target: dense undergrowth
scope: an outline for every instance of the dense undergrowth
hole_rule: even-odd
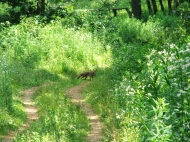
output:
[[[84,93],[89,101],[99,114],[105,125],[103,141],[121,141],[138,142],[145,141],[158,142],[189,141],[190,134],[189,130],[190,86],[190,41],[188,21],[175,15],[169,15],[159,12],[154,16],[143,15],[147,18],[141,21],[128,17],[126,11],[120,11],[119,17],[115,17],[108,11],[103,11],[99,13],[92,11],[76,11],[64,18],[57,17],[49,23],[40,16],[35,17],[25,18],[17,25],[12,25],[8,22],[1,24],[0,45],[0,111],[0,136],[6,133],[11,129],[17,129],[26,119],[26,115],[23,110],[23,104],[19,99],[20,95],[19,90],[54,82],[54,84],[40,89],[35,94],[34,99],[39,109],[39,120],[33,123],[30,129],[18,135],[15,141],[84,141],[87,134],[90,129],[87,119],[81,110],[79,106],[73,106],[63,92],[69,87],[78,84],[84,81],[76,81],[77,74],[85,70],[97,69],[97,74],[95,78],[92,82],[86,89]]]
[[[91,33],[80,30],[76,30],[73,28],[65,28],[62,21],[52,21],[52,23],[45,25],[39,22],[38,17],[34,18],[24,19],[21,24],[6,28],[1,31],[1,70],[1,102],[1,113],[4,115],[1,115],[0,120],[1,134],[5,134],[10,129],[17,129],[26,120],[26,116],[23,111],[23,107],[21,101],[17,101],[19,94],[19,90],[53,82],[58,84],[48,90],[43,89],[39,96],[36,98],[37,104],[39,108],[40,120],[32,126],[31,130],[19,135],[17,139],[19,141],[33,140],[50,141],[54,139],[64,141],[76,141],[78,140],[83,141],[89,130],[88,122],[86,118],[79,108],[72,106],[64,94],[65,89],[76,84],[76,77],[78,73],[84,70],[87,70],[99,68],[104,68],[109,66],[110,50],[106,51],[97,38],[93,38]],[[41,114],[42,110],[46,111]]]
[[[108,70],[106,70],[107,74],[102,75],[99,80],[95,81],[92,85],[91,88],[86,90],[87,98],[102,116],[102,121],[106,124],[104,141],[131,141],[129,142],[140,141],[162,142],[169,141],[189,141],[189,111],[190,97],[189,99],[190,87],[189,85],[190,81],[190,51],[190,38],[184,27],[180,25],[180,20],[174,16],[175,17],[166,16],[167,18],[157,20],[161,15],[158,14],[157,16],[145,23],[143,23],[134,19],[126,19],[121,21],[118,25],[114,24],[116,31],[117,29],[116,35],[110,33],[110,42],[111,40],[113,62],[112,67]],[[171,17],[176,23],[168,21]],[[108,83],[103,82],[105,79]],[[119,18],[115,20],[118,21]]]

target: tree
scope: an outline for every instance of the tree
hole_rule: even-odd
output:
[[[161,6],[161,10],[164,11],[164,6],[162,0],[159,0],[160,6]]]
[[[45,0],[38,0],[37,5],[37,13],[40,14],[44,13],[45,11],[45,4],[46,6]]]
[[[7,11],[8,12],[10,16],[6,18],[2,20],[2,18],[0,21],[4,22],[3,21],[3,20],[6,21],[10,21],[12,23],[19,23],[22,15],[29,16],[35,15],[37,14],[41,14],[45,12],[45,7],[46,5],[45,0],[36,0],[30,1],[32,0],[0,0],[0,2],[5,3],[6,3],[13,8],[9,8]],[[37,5],[36,2],[36,1],[37,1]]]
[[[140,19],[141,19],[141,12],[142,14],[141,10],[142,12],[141,7],[141,0],[132,0],[132,4],[131,2],[132,8],[132,12],[135,18]]]
[[[176,9],[179,5],[179,4],[178,0],[174,0],[174,6]]]
[[[171,5],[172,1],[173,0],[167,0],[168,2],[168,6],[169,14],[172,10],[172,3]]]
[[[26,0],[0,0],[0,2],[5,3],[6,3],[14,8],[14,7],[22,5],[28,1]]]
[[[146,1],[148,8],[149,14],[152,14],[152,7],[150,1],[151,0],[146,0]]]
[[[158,10],[157,8],[156,1],[154,0],[152,0],[153,10],[154,10],[154,14],[156,14]]]

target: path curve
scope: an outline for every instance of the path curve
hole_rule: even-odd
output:
[[[89,84],[89,82],[86,82],[86,83],[76,86],[73,87],[68,89],[66,92],[66,93],[74,104],[79,105],[80,105],[83,111],[84,111],[88,118],[90,122],[90,124],[92,128],[92,129],[88,135],[87,140],[87,141],[94,142],[100,142],[102,138],[102,131],[103,125],[100,120],[99,116],[95,113],[91,107],[91,105],[89,103],[85,102],[85,98],[82,94],[81,92],[85,86]]]
[[[37,109],[34,105],[33,101],[32,100],[32,96],[38,88],[42,87],[41,86],[39,87],[33,87],[20,92],[20,93],[24,95],[23,96],[21,99],[24,105],[24,108],[27,115],[27,121],[20,127],[18,131],[10,131],[8,135],[6,136],[1,137],[3,138],[2,142],[13,142],[14,140],[14,139],[19,132],[21,132],[30,126],[30,123],[35,120],[39,118],[38,117]]]

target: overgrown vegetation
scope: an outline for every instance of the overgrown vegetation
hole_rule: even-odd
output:
[[[1,101],[2,99],[1,107],[2,113],[7,115],[1,115],[2,124],[1,129],[2,133],[7,130],[7,127],[14,127],[18,128],[26,118],[24,114],[21,102],[15,107],[14,102],[16,101],[13,96],[18,96],[19,90],[52,82],[56,82],[59,84],[50,89],[51,94],[43,90],[41,94],[41,98],[36,99],[40,101],[39,106],[39,110],[43,109],[47,106],[50,106],[50,101],[55,99],[60,100],[60,102],[53,103],[50,109],[54,110],[55,107],[59,108],[63,108],[63,111],[53,112],[46,118],[43,113],[42,117],[31,129],[31,133],[35,133],[34,137],[29,137],[30,133],[25,132],[26,136],[20,135],[17,141],[24,141],[27,139],[35,139],[40,140],[35,136],[44,134],[44,138],[39,139],[43,141],[50,141],[53,139],[65,139],[64,137],[67,137],[67,141],[75,141],[79,139],[83,140],[89,129],[86,118],[82,114],[81,110],[72,106],[66,97],[63,92],[65,88],[77,84],[74,81],[78,73],[84,70],[98,68],[104,68],[110,64],[107,59],[110,58],[110,52],[105,50],[101,43],[97,38],[93,38],[92,34],[88,32],[76,30],[72,28],[64,28],[62,21],[52,21],[51,24],[45,25],[39,21],[38,17],[35,18],[28,18],[23,20],[21,24],[5,28],[1,33],[1,38],[3,42],[1,44],[2,49],[1,55],[2,71],[1,78],[2,76],[1,89]],[[50,121],[55,121],[55,117],[60,122],[51,123],[48,128],[48,132],[44,133],[45,128],[38,130],[34,129],[39,125],[39,127],[46,125]],[[18,118],[19,123],[17,124],[13,119],[17,119],[18,115],[15,116],[12,110],[13,108],[15,112],[21,111],[19,112],[23,114]],[[59,123],[70,124],[65,120],[71,120],[70,125],[66,127]],[[49,101],[43,102],[46,98],[46,94],[49,100]],[[61,134],[56,131],[61,131],[65,133],[63,137],[62,132]],[[46,108],[47,113],[52,112]],[[59,126],[61,127],[55,129],[55,125]],[[79,132],[78,128],[82,129]],[[47,118],[48,122],[45,122]],[[10,117],[10,119],[6,118]]]
[[[29,140],[32,141],[80,141],[84,141],[88,131],[90,130],[90,125],[89,127],[88,121],[80,107],[76,106],[73,105],[68,98],[64,97],[63,91],[63,87],[61,86],[65,86],[64,89],[68,86],[67,80],[66,80],[60,84],[54,84],[45,88],[38,90],[36,94],[35,95],[35,99],[39,107],[38,112],[40,116],[40,118],[37,123],[33,123],[29,131],[26,131],[17,137],[17,141],[22,141],[24,142]]]
[[[94,1],[87,3],[88,7],[105,8],[100,10],[73,10],[77,7],[82,7],[85,1],[78,1],[72,2],[68,1],[63,7],[53,8],[56,4],[52,2],[53,7],[48,9],[49,17],[46,15],[40,15],[27,18],[24,16],[19,24],[13,25],[8,21],[1,23],[0,28],[0,94],[0,135],[6,134],[9,130],[13,129],[17,130],[26,120],[26,115],[23,110],[23,104],[19,99],[20,95],[19,91],[23,89],[50,83],[54,81],[53,85],[39,89],[34,96],[34,100],[38,106],[40,119],[32,124],[31,128],[19,134],[15,141],[84,141],[90,128],[88,121],[79,106],[73,106],[69,100],[65,95],[64,91],[69,87],[84,82],[76,80],[77,73],[86,70],[98,69],[97,74],[95,78],[84,92],[87,99],[97,111],[105,125],[103,141],[117,141],[142,142],[147,141],[154,142],[177,141],[175,142],[190,141],[189,129],[190,87],[190,52],[189,19],[188,17],[189,3],[185,2],[177,7],[186,11],[186,13],[170,14],[163,12],[159,12],[155,15],[149,15],[144,2],[142,6],[143,10],[142,20],[138,20],[134,18],[130,18],[125,10],[118,11],[117,17],[114,17],[112,11],[106,10],[107,6],[121,6],[125,5],[129,6],[128,2],[121,1],[117,3],[113,1],[98,3]],[[6,13],[6,10],[1,9],[0,13]]]

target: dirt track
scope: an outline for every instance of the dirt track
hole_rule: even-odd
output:
[[[30,126],[30,123],[35,120],[38,119],[37,108],[35,107],[33,101],[32,103],[32,98],[31,98],[33,94],[39,87],[33,87],[31,88],[20,92],[23,94],[22,100],[24,104],[25,112],[26,110],[27,118],[28,118],[25,124],[22,125],[18,131],[10,131],[8,135],[3,137],[4,139],[3,138],[2,142],[13,142],[15,136],[20,132],[21,132]]]
[[[74,87],[68,89],[66,93],[70,97],[72,102],[76,104],[81,106],[82,110],[84,111],[88,118],[90,122],[90,124],[92,128],[92,129],[88,135],[87,140],[87,141],[94,142],[100,142],[102,138],[102,126],[103,126],[101,122],[100,121],[99,117],[92,109],[89,103],[88,103],[84,101],[85,97],[81,94],[81,92],[85,86],[89,84],[89,82],[82,84],[78,86],[74,86]]]
[[[84,97],[81,93],[82,90],[89,82],[77,86],[73,86],[75,87],[69,88],[66,92],[69,97],[70,97],[72,102],[78,105],[80,105],[83,110],[87,116],[90,122],[92,129],[88,135],[87,140],[87,141],[92,142],[100,142],[102,138],[102,124],[100,121],[99,117],[92,109],[89,103],[87,103],[83,100],[85,99]],[[38,119],[37,109],[32,101],[32,96],[38,88],[45,86],[47,85],[42,85],[44,86],[37,87],[33,87],[29,89],[20,92],[23,94],[22,100],[24,104],[25,109],[28,118],[26,122],[23,126],[22,125],[18,131],[10,131],[8,135],[3,137],[3,138],[2,142],[13,142],[14,139],[17,134],[22,131],[29,127],[31,122],[37,119]]]

